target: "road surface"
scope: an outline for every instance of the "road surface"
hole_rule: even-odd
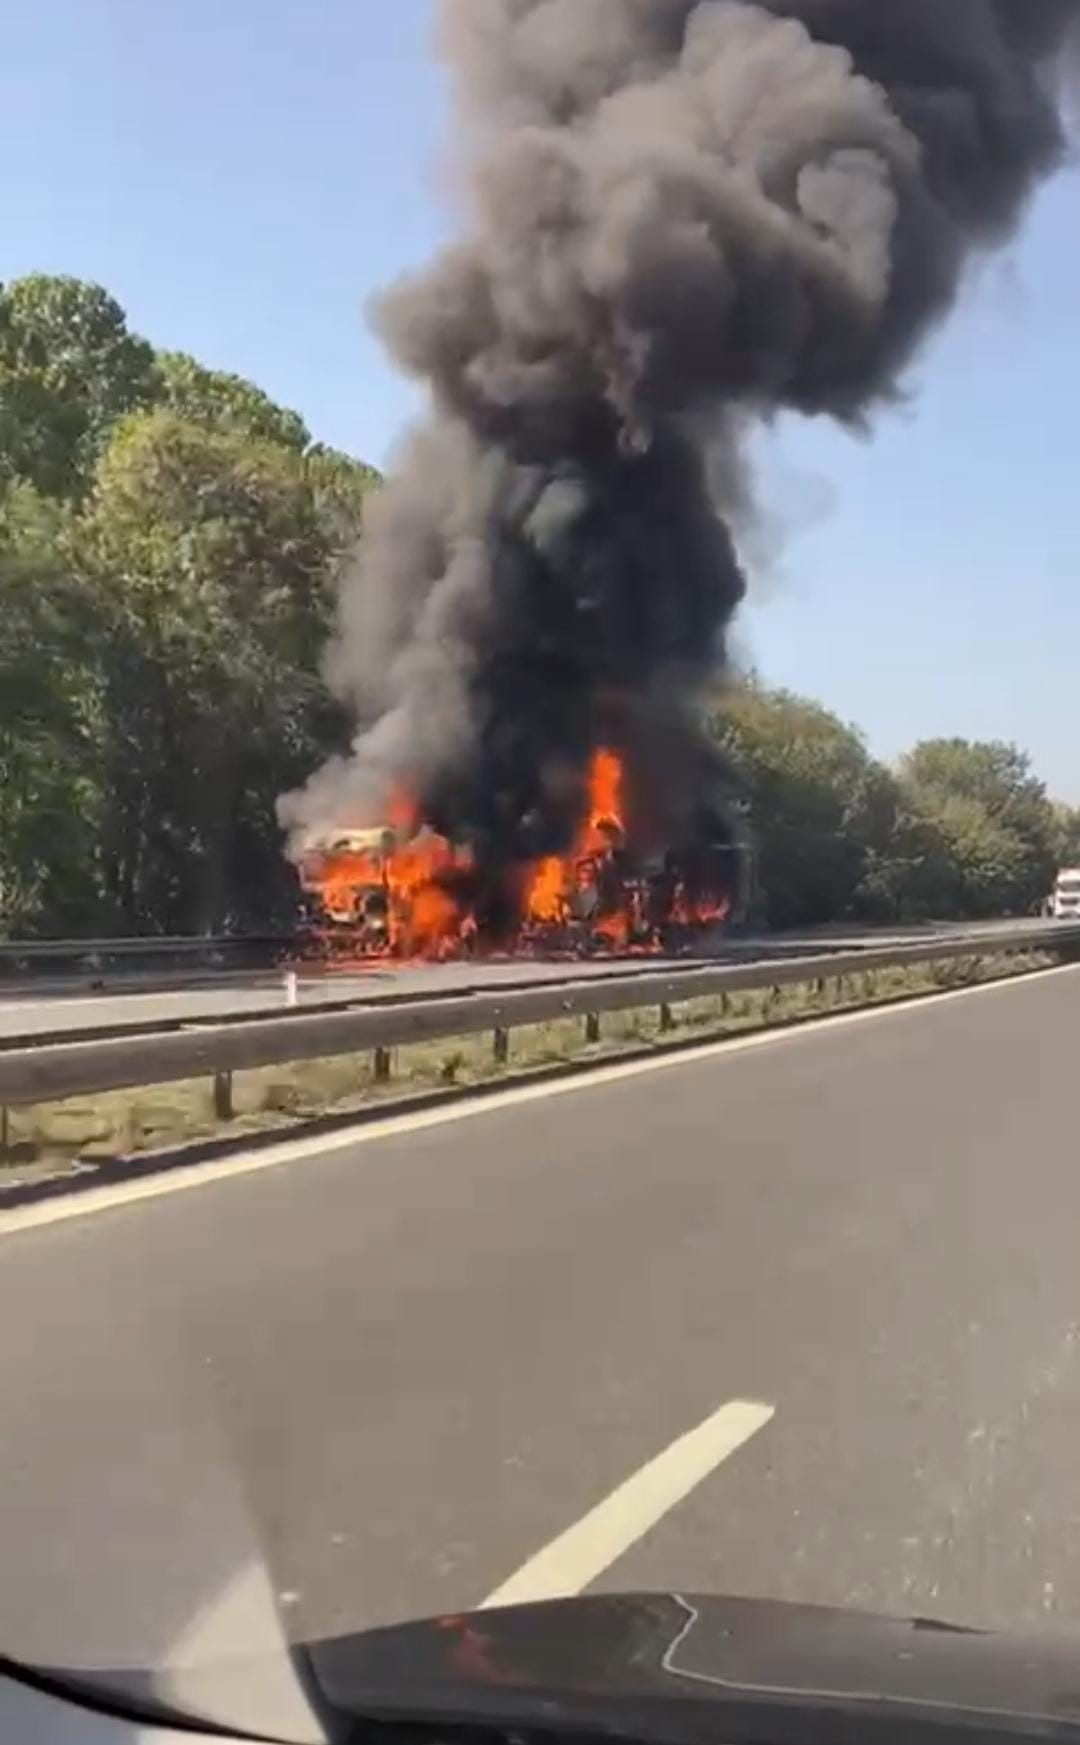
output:
[[[574,1086],[506,1093],[477,1109],[414,1117],[334,1141],[294,1142],[285,1162],[248,1158],[223,1180],[154,1182],[148,1197],[0,1233],[0,1646],[17,1657],[96,1667],[154,1661],[264,1548],[293,1634],[324,1637],[422,1613],[475,1606],[525,1569],[524,1583],[719,1590],[992,1624],[1080,1627],[1080,1179],[1076,1161],[1075,1063],[1080,971],[1069,970],[639,1069],[624,1064]],[[624,1484],[623,1511],[593,1511]]]
[[[178,1023],[281,1011],[286,1001],[283,972],[257,972],[195,975],[186,986],[157,986],[150,971],[144,987],[62,987],[45,992],[32,981],[0,987],[0,1041],[110,1028],[130,1024]],[[657,958],[618,960],[603,959],[532,961],[525,959],[437,965],[399,965],[374,963],[353,972],[300,966],[298,984],[299,1004],[311,1008],[329,1002],[374,1000],[446,993],[594,975],[630,974],[670,967],[672,960]],[[851,928],[824,929],[803,935],[769,935],[720,938],[708,957],[737,960],[772,955],[811,955],[833,948],[887,947],[893,941],[920,941],[933,931],[949,939],[960,933],[977,939],[990,933],[1015,940],[1045,927],[1045,922],[1022,922],[867,931]]]

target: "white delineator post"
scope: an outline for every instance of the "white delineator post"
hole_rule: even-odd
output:
[[[298,977],[295,970],[287,970],[284,975],[285,1005],[291,1009],[299,1006],[299,994]]]

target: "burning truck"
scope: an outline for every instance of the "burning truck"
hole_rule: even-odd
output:
[[[722,754],[705,723],[746,588],[744,563],[755,518],[753,432],[787,414],[866,429],[876,409],[895,403],[931,329],[950,311],[974,261],[1012,234],[1034,191],[1066,157],[1063,101],[1078,9],[1071,0],[551,0],[438,0],[439,39],[456,91],[468,188],[461,234],[373,306],[379,330],[398,366],[424,388],[424,413],[365,509],[362,545],[343,578],[326,675],[354,725],[351,745],[278,806],[318,926],[371,954],[434,956],[558,943],[647,950],[738,913],[746,877]]]
[[[396,821],[364,829],[344,829],[311,834],[298,860],[309,940],[332,956],[351,958],[440,958],[499,948],[527,953],[604,951],[653,952],[671,948],[732,921],[745,901],[748,861],[739,844],[717,840],[647,856],[632,851],[625,822],[621,761],[614,752],[600,750],[590,763],[587,809],[568,852],[519,864],[493,894],[475,844],[452,843],[426,825],[417,825],[403,802],[395,807]]]

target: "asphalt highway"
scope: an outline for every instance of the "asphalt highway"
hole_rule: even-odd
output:
[[[101,1667],[153,1663],[262,1556],[294,1637],[330,1636],[420,1614],[474,1607],[516,1579],[524,1592],[679,1587],[936,1616],[957,1622],[1080,1628],[1080,1205],[1074,1085],[1080,972],[1068,970],[639,1069],[623,1065],[570,1087],[544,1088],[239,1161],[219,1178],[168,1176],[124,1202],[38,1207],[30,1223],[0,1226],[0,1648],[19,1659]]]

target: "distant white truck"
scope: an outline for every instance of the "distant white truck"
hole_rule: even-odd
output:
[[[1053,892],[1049,900],[1049,913],[1052,918],[1061,919],[1080,920],[1080,867],[1072,867],[1059,870]]]

